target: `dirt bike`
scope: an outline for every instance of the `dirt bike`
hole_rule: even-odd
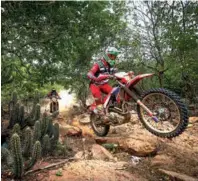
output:
[[[162,88],[151,89],[142,93],[137,87],[137,83],[143,79],[150,77],[154,75],[153,73],[146,74],[142,74],[135,76],[133,72],[122,72],[120,73],[115,73],[113,76],[117,83],[117,85],[113,87],[112,91],[108,94],[105,102],[103,106],[105,114],[109,119],[109,121],[104,120],[102,115],[96,113],[92,110],[90,117],[90,122],[92,127],[94,131],[97,136],[106,136],[108,133],[111,125],[118,125],[130,122],[131,116],[131,107],[135,104],[137,112],[139,119],[147,130],[156,136],[169,138],[176,137],[184,131],[188,124],[188,111],[186,106],[181,100],[179,96],[175,93],[169,90]]]
[[[53,96],[50,96],[50,113],[51,113],[55,112],[59,110],[59,104],[58,99],[61,99],[59,98],[55,95],[51,95]]]

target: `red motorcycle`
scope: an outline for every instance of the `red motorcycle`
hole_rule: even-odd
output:
[[[108,133],[111,125],[118,125],[130,122],[131,116],[131,107],[135,105],[138,116],[140,120],[147,130],[156,136],[169,138],[176,137],[184,131],[188,124],[188,111],[186,105],[182,102],[180,97],[175,93],[169,90],[163,88],[151,89],[142,93],[138,89],[136,84],[144,78],[150,77],[154,75],[153,73],[139,75],[135,76],[132,72],[124,73],[126,72],[122,72],[114,74],[114,79],[116,80],[117,84],[109,94],[103,106],[105,110],[105,115],[100,115],[92,112],[90,116],[91,125],[96,135],[101,136],[106,136]],[[106,121],[103,116],[108,117],[109,121]]]

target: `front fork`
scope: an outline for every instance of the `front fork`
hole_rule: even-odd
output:
[[[118,82],[122,88],[126,91],[129,96],[130,94],[130,98],[131,96],[136,103],[137,101],[137,104],[143,108],[148,114],[155,122],[159,122],[159,119],[155,116],[154,115],[152,111],[145,105],[144,105],[136,95],[134,92],[129,89],[123,84],[119,82]]]

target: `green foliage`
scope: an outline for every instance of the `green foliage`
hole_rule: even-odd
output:
[[[24,168],[23,167],[23,160],[22,155],[21,144],[19,135],[16,133],[12,135],[11,139],[10,143],[11,141],[11,148],[14,160],[13,169],[14,174],[16,178],[21,178],[21,177],[23,173]]]
[[[79,90],[78,85],[82,88],[81,81],[75,81],[86,74],[89,63],[93,54],[97,54],[101,48],[105,47],[116,39],[123,28],[125,28],[125,23],[119,18],[123,16],[125,9],[125,2],[120,1],[116,2],[79,1],[70,2],[66,1],[58,2],[12,2],[3,2],[1,7],[5,10],[2,13],[2,71],[3,80],[2,83],[2,96],[5,100],[11,89],[15,88],[22,96],[27,92],[31,94],[37,89],[41,89],[44,95],[43,87],[47,86],[52,87],[55,83],[60,84],[65,87]]]
[[[30,127],[28,127],[25,129],[24,138],[24,147],[23,152],[24,150],[24,155],[25,157],[29,157],[31,155],[33,143],[32,131],[31,131]]]
[[[40,140],[41,136],[41,126],[40,121],[36,121],[34,126],[33,135],[33,143],[39,140]]]

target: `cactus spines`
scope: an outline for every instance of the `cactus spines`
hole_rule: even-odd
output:
[[[35,108],[35,110],[34,121],[36,121],[40,119],[40,104],[37,104]]]
[[[30,169],[36,162],[41,156],[41,145],[40,141],[36,141],[33,148],[32,157],[26,169]]]
[[[33,148],[32,156],[32,160],[36,160],[35,161],[39,159],[41,156],[41,145],[40,141],[36,141]]]
[[[42,154],[43,156],[48,155],[46,154],[50,151],[50,147],[51,148],[49,135],[46,134],[43,138],[42,143]]]
[[[19,124],[17,124],[19,123],[15,124],[11,132],[13,133],[11,134],[17,133],[20,137],[21,135],[21,128]]]
[[[36,106],[36,104],[33,104],[33,105],[30,115],[31,118],[35,118],[34,117]]]
[[[48,130],[47,128],[47,133],[49,136],[50,138],[53,134],[53,129],[52,118],[51,117],[47,118],[49,119]]]
[[[57,123],[54,124],[53,134],[54,136],[53,141],[56,145],[58,143],[59,137],[59,124]]]
[[[15,124],[19,122],[19,105],[20,107],[19,103],[16,103],[16,106],[15,104],[12,110],[10,110],[10,119],[9,128],[12,128],[14,125]]]
[[[40,121],[36,121],[34,126],[33,137],[33,142],[38,141],[36,140],[40,140],[41,136],[41,128]]]
[[[44,116],[42,120],[41,121],[41,135],[44,136],[47,132],[49,124],[49,118],[45,116]]]
[[[32,132],[30,128],[31,127],[27,127],[25,130],[24,139],[24,155],[25,157],[29,157],[31,154],[33,142],[32,136]]]
[[[14,158],[14,162],[13,167],[14,165],[14,169],[13,171],[16,178],[21,178],[21,177],[23,173],[23,161],[21,148],[21,144],[19,135],[16,133],[14,133],[11,138],[11,150]]]

